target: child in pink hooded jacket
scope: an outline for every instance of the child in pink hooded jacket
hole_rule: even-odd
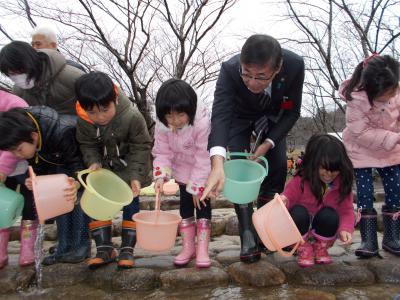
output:
[[[7,176],[11,175],[15,171],[18,161],[19,161],[14,155],[7,151],[0,151],[0,181],[4,182]],[[0,112],[4,112],[16,107],[28,107],[27,103],[22,99],[14,95],[4,91],[0,90]]]
[[[180,213],[182,220],[180,227],[180,232],[183,238],[183,248],[179,255],[175,257],[174,262],[176,266],[185,266],[192,258],[196,257],[196,267],[210,267],[210,260],[208,254],[208,248],[211,226],[211,208],[209,200],[200,202],[205,183],[209,174],[211,166],[207,146],[210,129],[210,120],[205,111],[198,109],[196,93],[190,85],[184,81],[177,79],[170,79],[163,83],[157,94],[156,101],[156,112],[158,120],[155,131],[155,142],[152,152],[154,157],[153,170],[155,181],[155,190],[162,193],[163,183],[172,177],[179,183],[180,191]],[[196,232],[196,223],[194,215],[195,208],[197,220],[197,249],[195,244]]]
[[[18,183],[16,179],[11,175],[20,175],[14,173],[19,162],[23,162],[18,159],[9,151],[0,151],[0,182],[5,182],[7,187],[14,188]],[[10,93],[0,90],[0,113],[18,107],[28,107],[27,103],[22,99]],[[7,265],[8,261],[7,249],[10,231],[9,228],[0,228],[0,269]],[[21,234],[21,252],[26,253],[25,248],[29,247],[28,252],[33,253],[33,244],[27,244],[23,234]],[[30,219],[35,219],[33,209],[30,210],[24,208],[23,217],[23,222]],[[31,261],[30,259],[26,260],[26,255],[21,255],[19,261],[21,265],[29,264]],[[29,205],[24,205],[32,207],[32,199],[28,197],[24,201],[30,201]],[[24,186],[21,188],[21,192],[25,195],[24,191],[28,192]],[[27,232],[23,226],[20,233]],[[28,217],[27,210],[29,210],[29,215],[31,215],[31,218]],[[22,170],[23,173],[26,170]],[[29,236],[30,232],[28,232]]]
[[[372,168],[376,168],[382,180],[385,193],[385,204],[382,208],[384,231],[382,248],[400,257],[400,121],[400,90],[399,83],[400,77],[399,73],[400,63],[388,55],[381,56],[375,53],[358,64],[351,78],[342,83],[339,90],[341,98],[347,102],[346,113],[346,127],[343,132],[343,140],[349,156],[353,163],[357,189],[357,206],[361,213],[360,228],[362,242],[360,247],[354,252],[357,256],[367,258],[374,256],[379,256],[377,236],[377,211],[373,208],[374,194]]]

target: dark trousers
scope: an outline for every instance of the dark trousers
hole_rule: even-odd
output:
[[[123,207],[123,220],[126,221],[132,221],[132,216],[136,213],[140,211],[139,200],[139,196],[136,196],[130,204]]]
[[[268,175],[261,184],[259,195],[260,197],[271,198],[277,193],[281,193],[283,191],[286,179],[287,171],[286,148],[286,139],[282,139],[279,143],[276,143],[274,148],[269,150],[265,156],[269,165],[269,170]],[[239,152],[250,151],[250,138],[254,129],[254,125],[255,121],[240,119],[236,119],[232,124],[229,134],[228,150],[232,152]]]
[[[339,225],[339,216],[336,210],[330,207],[324,207],[319,210],[315,215],[316,216],[311,216],[308,211],[304,206],[300,205],[296,205],[291,208],[289,212],[301,234],[301,235],[305,235],[310,229],[310,224],[312,229],[317,234],[324,237],[333,237],[336,233],[338,229]]]
[[[193,201],[193,195],[187,192],[186,189],[186,185],[182,184],[179,184],[180,192],[180,214],[183,220],[184,219],[190,218],[194,216],[194,210],[196,210],[196,218],[199,219],[203,218],[207,219],[211,219],[211,205],[209,200],[205,200],[206,206],[205,208],[201,202],[201,209],[195,208]]]
[[[400,165],[393,166],[382,168],[376,168],[382,180],[383,185],[385,193],[385,203],[388,208],[400,207]],[[357,194],[357,207],[364,209],[373,209],[374,194],[373,177],[372,172],[372,168],[358,168],[353,170],[356,178]]]

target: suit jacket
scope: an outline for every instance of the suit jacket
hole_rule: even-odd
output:
[[[266,102],[264,94],[255,94],[249,91],[245,85],[239,73],[240,61],[240,54],[234,56],[230,59],[222,64],[216,86],[213,105],[211,123],[212,124],[208,147],[221,146],[226,148],[229,140],[229,132],[231,125],[236,120],[249,120],[250,123],[259,119],[265,116],[270,120],[268,129],[264,134],[264,139],[269,138],[276,144],[285,137],[300,116],[300,112],[302,96],[302,90],[304,78],[304,62],[302,58],[296,54],[286,49],[282,49],[283,55],[283,64],[281,69],[272,82],[271,91],[271,98]]]

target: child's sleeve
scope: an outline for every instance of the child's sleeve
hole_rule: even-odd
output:
[[[127,156],[127,160],[130,176],[130,180],[138,180],[142,185],[149,184],[151,168],[151,150],[152,140],[148,131],[146,122],[143,116],[139,110],[134,106],[133,112],[133,116],[130,123],[129,135],[128,139],[129,146],[129,150]]]
[[[353,195],[352,193],[346,197],[343,201],[343,202],[339,204],[338,211],[340,219],[340,223],[339,225],[338,232],[345,231],[351,233],[354,231],[355,219],[353,203]]]
[[[2,173],[7,176],[8,176],[14,172],[16,168],[17,164],[19,160],[17,157],[10,152],[8,151],[1,151],[0,149],[0,173]]]
[[[155,139],[154,146],[152,152],[154,158],[153,165],[153,176],[154,180],[162,178],[166,181],[170,179],[172,174],[172,161],[174,154],[171,149],[168,140],[168,136],[167,132],[161,130],[158,122],[155,128],[155,135],[154,133]]]
[[[399,143],[400,137],[399,133],[381,128],[371,126],[371,124],[367,114],[368,114],[370,107],[366,102],[359,98],[354,98],[353,100],[347,102],[346,113],[346,127],[352,134],[357,144],[372,150],[377,150],[383,147],[386,151],[390,151]]]
[[[62,152],[62,156],[64,165],[68,175],[72,177],[76,177],[76,173],[84,169],[81,152],[80,153],[79,145],[76,139],[76,128],[71,127],[66,130],[63,133],[61,141],[59,144],[59,146]]]
[[[90,134],[89,126],[94,126],[79,118],[78,118],[76,130],[76,138],[79,144],[80,149],[83,158],[84,164],[88,167],[94,163],[101,163],[102,159],[101,158],[101,145],[99,141],[97,141],[93,134]]]
[[[302,194],[301,187],[300,188],[301,181],[301,177],[299,176],[294,176],[286,185],[283,192],[282,193],[288,200],[286,206],[289,210],[291,208],[300,201],[300,198]]]
[[[210,132],[210,122],[208,118],[204,118],[199,121],[196,129],[194,139],[195,147],[195,151],[193,155],[194,164],[190,175],[189,180],[186,186],[186,191],[193,195],[202,196],[207,178],[208,178],[211,168],[211,164],[209,154],[207,150],[208,139]]]

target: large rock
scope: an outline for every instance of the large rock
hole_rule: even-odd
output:
[[[400,282],[400,259],[393,256],[389,259],[381,261],[376,260],[372,261],[368,264],[368,267],[375,275],[378,283],[388,283],[399,284]]]
[[[85,263],[81,263],[77,264],[55,264],[50,266],[42,267],[42,287],[44,288],[64,286],[69,286],[77,284],[86,281],[89,275],[90,275],[90,271]]]
[[[150,269],[142,268],[136,268],[124,270],[117,270],[116,264],[110,264],[96,270],[90,272],[87,283],[93,287],[105,290],[119,291],[128,290],[132,291],[145,290],[149,290],[155,288],[158,280],[156,272]]]
[[[230,235],[239,235],[239,233],[238,220],[236,215],[233,215],[229,217],[226,225],[225,234]]]
[[[286,280],[285,274],[279,269],[265,260],[261,260],[257,262],[250,264],[246,264],[241,262],[235,263],[228,267],[228,272],[235,282],[248,285],[260,287],[271,286],[283,284]]]
[[[31,267],[19,268],[18,266],[13,264],[14,265],[9,265],[0,270],[0,294],[7,294],[14,293],[18,290],[27,288],[35,279],[35,270]]]
[[[199,269],[194,267],[192,268],[185,268],[162,272],[160,276],[161,284],[163,288],[182,288],[180,289],[195,288],[217,286],[227,285],[229,281],[229,277],[227,273],[221,269],[213,266],[209,268]]]
[[[288,277],[289,281],[297,284],[306,285],[322,286],[353,285],[369,285],[375,283],[375,275],[365,267],[357,266],[351,266],[336,262],[330,265],[317,265],[308,268],[294,267],[295,262],[291,262],[283,266],[282,269]]]
[[[225,229],[227,221],[224,217],[213,217],[211,223],[211,235],[214,236],[219,236],[225,233]]]
[[[240,247],[236,250],[229,250],[221,252],[216,256],[216,260],[221,263],[221,264],[226,266],[239,261],[240,259]]]
[[[297,300],[334,300],[336,299],[335,295],[330,293],[321,291],[306,289],[300,288],[298,288],[294,290],[295,298]]]

